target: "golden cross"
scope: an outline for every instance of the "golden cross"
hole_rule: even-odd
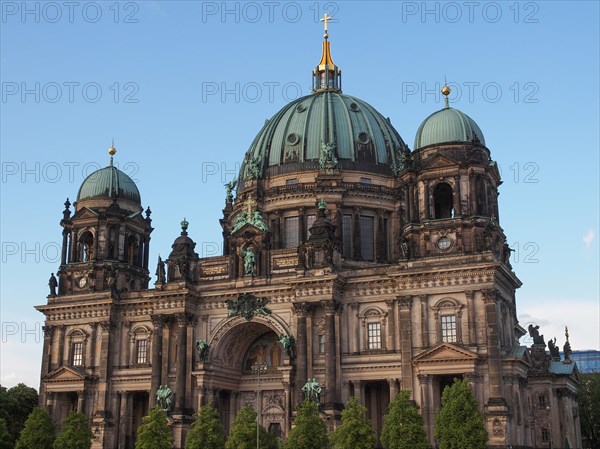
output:
[[[247,219],[250,219],[252,215],[253,207],[257,205],[257,202],[251,197],[250,197],[243,203],[245,204],[246,214]]]
[[[324,28],[326,35],[328,32],[328,21],[332,20],[332,17],[325,13],[323,18],[320,19],[321,22],[324,22]]]

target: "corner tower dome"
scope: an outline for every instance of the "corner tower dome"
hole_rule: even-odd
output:
[[[364,101],[341,92],[341,70],[332,60],[326,22],[331,18],[326,15],[322,20],[326,25],[321,59],[312,73],[313,93],[290,102],[265,123],[247,151],[241,167],[239,180],[241,185],[247,179],[268,177],[286,173],[318,170],[320,162],[324,156],[333,156],[339,169],[356,170],[392,175],[402,163],[404,153],[408,153],[408,148],[389,120]]]
[[[449,107],[448,100],[448,96],[451,90],[445,85],[441,92],[445,95],[445,107],[427,117],[418,128],[415,139],[414,146],[414,150],[431,145],[449,143],[478,141],[485,146],[485,142],[483,134],[476,122],[466,114],[459,110]]]
[[[110,161],[109,165],[90,174],[83,182],[79,190],[77,197],[78,202],[89,199],[104,198],[116,199],[118,198],[130,201],[141,206],[141,197],[138,189],[134,181],[126,174],[113,165],[113,157],[116,152],[114,146],[109,147]]]

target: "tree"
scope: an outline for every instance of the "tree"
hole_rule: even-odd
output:
[[[171,449],[173,441],[173,436],[168,424],[167,416],[159,407],[155,407],[142,419],[142,423],[138,429],[138,437],[135,445],[135,449]]]
[[[83,413],[76,411],[74,411],[69,413],[67,417],[63,423],[61,428],[54,443],[54,449],[62,449],[66,448],[73,449],[90,449],[92,441],[92,433],[90,427],[89,421]]]
[[[27,386],[20,382],[19,384],[7,390],[5,387],[0,386],[0,417],[5,419],[11,438],[12,443],[14,444],[22,430],[26,420],[38,403],[38,395],[35,389]]]
[[[219,420],[219,413],[212,405],[208,404],[199,409],[196,415],[196,418],[190,430],[186,436],[185,449],[225,449],[225,431]]]
[[[31,413],[25,422],[24,427],[18,439],[15,449],[53,449],[53,444],[55,437],[55,425],[54,421],[45,408],[35,408]]]
[[[588,442],[586,447],[596,448],[600,448],[600,373],[593,373],[589,374],[583,374],[578,396],[580,416],[581,428],[582,435],[584,442]]]
[[[239,412],[235,419],[229,436],[226,443],[225,449],[254,449],[258,446],[256,442],[257,436],[257,414],[253,408],[249,406],[245,406]],[[259,445],[260,449],[267,449],[273,445],[274,441],[274,437],[270,434],[261,426],[259,426]]]
[[[10,433],[9,433],[7,424],[5,418],[0,418],[0,449],[11,449],[14,447]]]
[[[285,445],[285,449],[319,449],[328,447],[328,442],[327,429],[325,423],[320,417],[317,404],[311,401],[305,400],[296,407],[297,416],[296,419],[296,425],[290,432]]]
[[[366,407],[359,404],[355,397],[350,397],[346,405],[346,409],[342,411],[342,425],[331,434],[330,441],[332,449],[372,449],[375,445],[375,438],[371,427],[365,418],[367,410]]]
[[[485,449],[488,438],[483,416],[478,408],[478,403],[466,379],[455,379],[453,385],[445,388],[442,395],[442,405],[435,418],[435,437],[439,440],[439,449]]]
[[[384,419],[381,439],[382,443],[386,449],[428,449],[429,446],[424,428],[424,422],[422,417],[418,412],[415,406],[410,400],[410,391],[403,390],[399,392],[395,398],[389,403],[389,410]]]

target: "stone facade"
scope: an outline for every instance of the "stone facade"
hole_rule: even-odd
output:
[[[413,150],[385,147],[383,151],[394,151],[393,166],[385,165],[374,138],[365,131],[357,140],[355,161],[333,156],[336,147],[323,145],[320,160],[303,160],[297,152],[293,164],[266,164],[259,153],[247,154],[234,196],[229,190],[222,218],[224,256],[199,259],[185,219],[167,261],[159,261],[154,287],[149,286],[148,254],[151,229],[150,210],[143,218],[141,204],[110,194],[78,199],[73,217],[68,204],[63,215],[63,254],[57,289],[38,310],[46,316],[40,401],[59,421],[76,408],[91,418],[95,449],[132,448],[142,416],[156,404],[156,392],[162,384],[171,387],[175,399],[170,413],[176,448],[182,448],[195,410],[202,404],[215,403],[228,430],[238,410],[246,404],[258,408],[261,424],[284,438],[293,424],[293,406],[303,398],[302,386],[313,377],[324,388],[321,397],[323,415],[331,429],[339,423],[341,409],[352,394],[365,405],[375,432],[379,436],[388,402],[402,389],[409,390],[425,421],[427,435],[433,443],[434,418],[444,388],[457,376],[468,379],[485,415],[490,447],[505,448],[581,447],[576,397],[579,378],[575,364],[548,356],[543,345],[519,346],[519,339],[527,332],[517,321],[515,291],[522,285],[510,266],[510,249],[499,223],[498,204],[499,171],[479,136],[460,142],[441,142]],[[334,85],[312,95],[327,95],[338,88]],[[367,106],[351,103],[349,115]],[[278,340],[291,336],[286,347]],[[309,113],[297,105],[298,114]]]

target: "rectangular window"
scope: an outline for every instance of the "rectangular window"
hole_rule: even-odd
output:
[[[285,218],[285,248],[291,248],[299,246],[299,216],[289,217]]]
[[[296,178],[292,178],[290,179],[286,179],[286,185],[294,185],[298,183],[298,179]]]
[[[362,259],[367,260],[374,260],[374,217],[364,216],[360,216],[360,226],[361,248],[361,253]]]
[[[361,177],[360,180],[361,183],[366,184],[370,184],[372,183],[372,179],[371,178]]]
[[[83,364],[83,342],[74,342],[72,348],[72,365],[75,366],[82,366]]]
[[[547,406],[547,400],[546,395],[538,395],[538,406],[545,409]]]
[[[550,439],[549,436],[550,436],[549,429],[547,428],[542,428],[541,431],[541,438],[542,442],[547,443],[548,443]]]
[[[307,215],[306,218],[306,239],[307,241],[310,236],[310,229],[314,223],[316,216],[314,215]]]
[[[446,316],[441,316],[441,325],[442,341],[447,342],[457,342],[457,334],[456,315],[448,315]]]
[[[342,228],[343,240],[343,256],[349,259],[352,255],[352,215],[348,214],[343,214],[343,224]]]
[[[320,335],[318,336],[319,352],[320,354],[324,354],[325,352],[325,337],[324,335]]]
[[[146,339],[136,340],[136,363],[139,364],[143,364],[147,363],[147,348],[148,340]]]
[[[381,323],[369,323],[367,328],[368,332],[368,349],[370,350],[381,349]]]

